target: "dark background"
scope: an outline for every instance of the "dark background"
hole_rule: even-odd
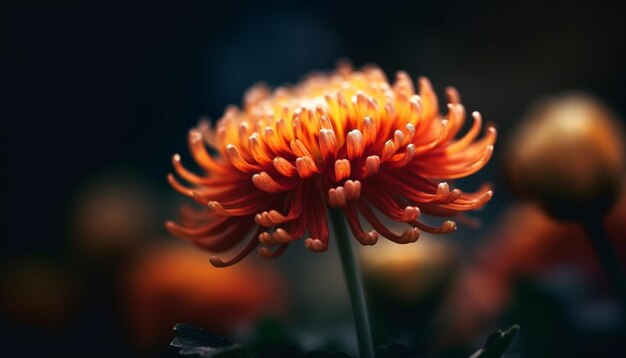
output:
[[[497,124],[501,144],[532,102],[543,95],[581,89],[600,97],[621,116],[626,112],[626,7],[593,1],[580,3],[440,2],[318,2],[268,1],[261,5],[240,1],[207,2],[181,1],[136,3],[79,1],[55,2],[20,1],[2,4],[1,82],[2,86],[1,174],[2,216],[0,256],[4,264],[25,256],[78,260],[67,253],[74,197],[84,184],[105,172],[128,171],[164,198],[171,194],[165,180],[172,152],[186,153],[186,131],[202,116],[218,119],[226,105],[240,102],[243,90],[261,79],[273,86],[296,81],[311,70],[330,70],[338,58],[348,58],[358,67],[369,62],[379,65],[391,78],[396,70],[405,70],[413,77],[427,75],[440,95],[445,85],[456,85],[468,110],[480,110],[486,120]],[[57,340],[44,335],[35,338],[27,327],[16,327],[3,318],[3,346],[37,351],[37,340],[44,340],[50,353],[72,347],[71,351],[127,352],[116,334],[103,333],[116,329],[105,310],[93,309],[88,324],[78,323],[70,333]],[[512,200],[497,164],[505,161],[496,144],[495,160],[476,179],[493,181],[497,189],[493,203],[482,214],[484,221]],[[171,217],[169,199],[163,199],[158,217]],[[165,235],[160,225],[156,225],[154,235]]]

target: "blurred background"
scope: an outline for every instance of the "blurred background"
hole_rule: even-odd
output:
[[[236,267],[217,271],[208,264],[209,254],[167,235],[162,222],[176,217],[185,200],[168,187],[164,176],[171,170],[171,155],[178,152],[189,162],[185,133],[202,117],[218,120],[227,104],[239,104],[244,90],[260,80],[274,86],[295,82],[312,70],[330,70],[340,58],[349,58],[357,68],[370,62],[379,65],[391,79],[398,70],[429,77],[440,97],[448,84],[457,87],[468,111],[479,110],[487,122],[496,123],[499,134],[494,157],[484,170],[457,185],[471,191],[487,180],[495,186],[495,197],[482,211],[471,214],[483,223],[478,229],[462,225],[453,235],[425,236],[412,246],[377,245],[360,250],[376,345],[402,341],[414,355],[463,357],[479,348],[491,331],[517,323],[522,327],[508,353],[511,357],[584,356],[622,356],[626,309],[599,265],[580,222],[590,215],[602,219],[622,264],[626,261],[626,201],[618,189],[623,181],[623,120],[626,110],[626,6],[599,2],[524,4],[501,2],[310,2],[266,1],[263,5],[239,1],[179,1],[138,3],[82,1],[23,1],[2,3],[2,89],[1,171],[0,323],[3,357],[59,353],[126,356],[175,357],[179,353],[169,346],[174,322],[187,322],[245,343],[270,357],[323,348],[356,353],[348,300],[334,246],[324,255],[312,254],[296,243],[278,260],[266,261],[252,256]],[[580,126],[558,127],[570,117],[581,117]],[[555,168],[555,177],[534,175]]]

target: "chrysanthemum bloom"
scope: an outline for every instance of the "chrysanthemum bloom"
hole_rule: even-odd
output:
[[[270,258],[280,256],[291,243],[305,237],[304,243],[309,250],[317,252],[327,251],[329,239],[326,212],[328,207],[340,207],[356,239],[363,245],[375,245],[380,235],[397,243],[411,243],[418,239],[421,230],[431,233],[446,233],[456,229],[454,221],[445,221],[440,227],[431,227],[419,220],[420,213],[443,216],[480,208],[493,196],[487,185],[473,193],[464,193],[444,181],[468,176],[481,169],[491,157],[497,132],[491,126],[482,138],[478,139],[482,125],[481,115],[474,111],[472,128],[460,139],[455,139],[465,121],[465,112],[456,89],[448,88],[448,114],[440,115],[437,96],[426,78],[419,78],[419,96],[406,72],[398,72],[395,84],[390,84],[382,71],[374,66],[356,72],[344,65],[331,74],[314,74],[296,86],[278,88],[272,92],[264,86],[257,86],[246,92],[243,108],[229,107],[214,129],[204,122],[189,132],[190,150],[196,162],[204,171],[203,175],[194,174],[182,166],[179,154],[173,157],[173,164],[179,176],[192,185],[187,187],[170,175],[168,180],[176,190],[204,205],[205,211],[185,214],[180,225],[169,221],[166,226],[174,235],[187,239],[208,250],[219,252],[234,247],[252,230],[254,235],[239,254],[226,262],[214,257],[210,260],[215,267],[235,264],[261,244],[260,256]],[[408,227],[403,233],[394,233],[386,227],[379,213],[393,220],[407,223]],[[370,231],[363,228],[359,215],[374,229]],[[217,155],[210,154],[207,145],[217,151]]]

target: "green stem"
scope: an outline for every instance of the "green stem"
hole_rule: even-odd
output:
[[[359,264],[352,245],[352,241],[348,234],[344,216],[342,210],[334,207],[330,211],[335,231],[335,238],[339,251],[342,266],[350,298],[356,329],[360,358],[374,358],[373,345],[364,293],[363,286]]]
[[[621,303],[626,309],[626,277],[619,258],[616,253],[612,245],[607,231],[603,223],[603,217],[591,217],[582,223],[587,233],[589,241],[592,245],[596,255],[607,276],[614,291]]]

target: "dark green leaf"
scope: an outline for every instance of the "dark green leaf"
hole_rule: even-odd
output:
[[[482,348],[469,357],[471,358],[499,358],[505,353],[518,330],[519,330],[519,325],[514,325],[507,330],[503,331],[499,330],[491,334],[488,338],[483,348]]]
[[[395,341],[390,341],[387,345],[378,348],[376,356],[380,358],[406,358],[411,356],[409,349],[407,345],[401,342]]]
[[[302,355],[301,357],[304,358],[349,358],[349,357],[346,353],[340,352],[333,352],[321,350],[316,350],[318,351],[312,351]]]
[[[204,330],[185,324],[178,324],[173,328],[177,335],[171,343],[171,346],[180,348],[179,354],[184,355],[196,355],[203,358],[245,358],[253,356],[242,346],[233,342]]]

